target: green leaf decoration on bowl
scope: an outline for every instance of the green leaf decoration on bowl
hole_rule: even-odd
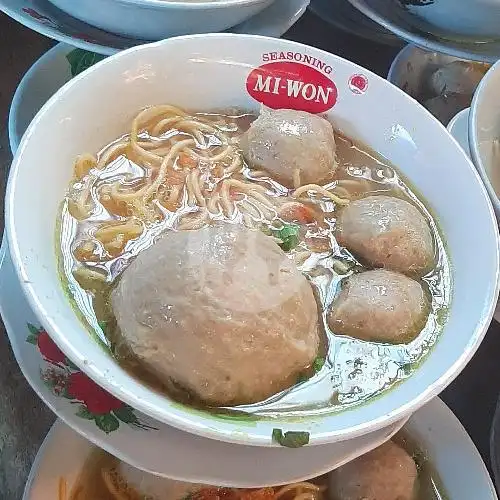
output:
[[[81,49],[74,49],[65,56],[70,65],[72,78],[74,77],[92,66],[106,57],[102,55]]]
[[[136,415],[134,409],[116,398],[94,382],[66,357],[50,337],[44,328],[27,323],[29,333],[25,341],[36,346],[44,362],[40,372],[41,378],[44,384],[55,396],[67,399],[72,404],[76,405],[76,416],[85,420],[93,421],[98,428],[107,434],[118,430],[122,423],[142,430],[156,430],[155,428],[142,423]]]

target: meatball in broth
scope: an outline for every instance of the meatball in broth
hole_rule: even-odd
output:
[[[107,347],[122,368],[171,399],[217,414],[236,414],[238,418],[298,418],[345,410],[387,391],[416,371],[436,342],[445,325],[451,297],[451,267],[437,223],[425,209],[425,200],[417,196],[396,167],[355,137],[345,135],[331,118],[288,109],[221,109],[186,110],[167,102],[138,110],[128,127],[100,150],[83,151],[75,159],[72,178],[62,204],[57,235],[62,283],[73,306],[92,334]]]
[[[380,269],[354,274],[345,281],[340,293],[334,302],[328,315],[328,325],[334,333],[351,336],[359,339],[392,343],[401,343],[410,341],[420,332],[427,318],[429,307],[428,299],[420,283],[402,274]]]
[[[331,491],[335,500],[414,500],[416,491],[417,469],[415,462],[405,450],[393,442],[389,441],[381,446],[332,472],[330,478]]]
[[[404,200],[394,197],[382,195],[373,195],[352,202],[340,213],[337,223],[337,238],[340,244],[344,246],[365,261],[374,266],[404,273],[423,273],[431,268],[434,263],[434,244],[432,234],[428,222],[419,210],[412,204]]]
[[[281,110],[271,110],[265,109],[261,114],[251,125],[242,142],[242,149],[249,164],[254,168],[265,170],[272,177],[288,187],[297,187],[301,185],[320,182],[335,172],[337,165],[335,153],[336,145],[332,126],[325,118],[305,112],[285,109]]]
[[[120,342],[151,372],[164,383],[173,382],[207,404],[222,406],[258,402],[293,385],[302,371],[310,367],[318,353],[319,343],[317,306],[310,284],[274,240],[261,232],[234,225],[220,225],[198,230],[168,233],[148,249],[144,250],[126,270],[112,295],[112,304],[121,336]]]

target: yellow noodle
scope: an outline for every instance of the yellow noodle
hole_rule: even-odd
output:
[[[300,187],[301,183],[300,174],[300,170],[297,168],[293,170],[293,180],[294,188],[296,189]]]
[[[116,182],[108,185],[110,189],[109,195],[116,200],[125,202],[126,203],[134,200],[142,196],[145,192],[147,188],[147,185],[137,191],[126,190],[122,191],[119,190],[120,182]]]
[[[72,217],[78,220],[83,220],[88,218],[91,214],[89,208],[84,205],[78,203],[74,200],[68,199],[68,211]]]
[[[267,189],[259,184],[250,183],[235,179],[230,178],[225,180],[229,187],[233,187],[238,189],[242,192],[249,193],[252,191],[258,192],[264,195],[268,194],[267,193]]]
[[[360,179],[342,179],[337,182],[337,186],[340,186],[348,190],[348,186],[352,186],[352,187],[356,188],[361,185],[362,185],[365,190],[369,189],[369,181],[363,178],[358,178]]]
[[[247,198],[238,203],[238,205],[241,211],[248,214],[256,220],[261,220],[262,218],[262,214],[258,209],[252,202],[252,201]]]
[[[207,205],[207,209],[210,213],[215,214],[216,214],[220,213],[220,209],[219,204],[220,196],[218,192],[219,191],[214,191],[210,197],[208,202]]]
[[[276,213],[275,208],[271,202],[261,193],[254,189],[251,189],[248,194],[248,195],[252,197],[261,203],[261,204],[272,212]]]
[[[175,128],[179,130],[187,129],[189,132],[196,131],[200,131],[216,135],[220,132],[214,127],[199,120],[186,119],[177,123]]]
[[[74,167],[74,171],[76,179],[81,180],[84,176],[88,174],[91,169],[96,167],[97,163],[97,159],[93,155],[89,154],[84,154],[77,157]]]
[[[186,184],[187,200],[188,205],[192,206],[196,204],[196,197],[194,192],[193,179],[191,173],[187,176],[186,180]]]
[[[182,118],[181,116],[175,116],[173,117],[161,119],[153,128],[152,131],[152,136],[158,137],[163,134],[166,129],[177,122],[183,119]]]
[[[186,214],[181,220],[178,227],[179,230],[192,230],[199,229],[205,225],[208,216],[207,211],[204,209],[199,212]]]
[[[177,143],[173,146],[167,156],[163,160],[161,164],[160,169],[156,178],[154,182],[149,186],[144,194],[145,201],[154,196],[159,186],[164,182],[166,175],[167,169],[170,163],[174,160],[184,147],[195,144],[192,139],[187,139]]]
[[[197,201],[200,206],[205,207],[206,205],[206,201],[204,196],[202,193],[200,183],[201,179],[199,171],[195,170],[193,170],[191,174],[192,178],[192,183],[194,195]]]
[[[341,198],[332,193],[323,187],[315,184],[309,184],[300,187],[294,191],[293,195],[295,198],[299,198],[302,195],[310,191],[319,193],[325,197],[330,199],[339,205],[349,205],[349,200]]]
[[[235,172],[240,169],[242,165],[242,161],[241,156],[240,154],[236,154],[233,158],[232,162],[231,162],[230,166],[225,169],[225,174],[230,174]]]
[[[97,168],[100,170],[104,168],[111,160],[116,158],[126,150],[129,145],[128,141],[122,141],[108,148],[100,158],[97,164]]]
[[[140,127],[152,120],[156,117],[166,114],[174,115],[184,117],[188,115],[181,109],[171,105],[156,105],[154,106],[148,107],[141,111],[135,118],[132,123],[132,128],[131,135],[136,141],[138,133]]]
[[[153,149],[158,147],[158,144],[160,144],[164,141],[153,141],[155,142],[149,141],[137,141],[137,143],[140,147],[148,150]]]
[[[293,500],[316,500],[318,497],[316,493],[314,492],[309,491],[307,492],[300,493],[295,496]]]
[[[234,212],[234,208],[232,200],[230,198],[229,185],[226,179],[225,181],[224,179],[220,193],[220,198],[223,211],[226,216],[231,218]]]
[[[139,146],[137,142],[132,140],[131,141],[131,146],[134,152],[138,155],[145,158],[149,161],[155,164],[159,164],[163,161],[162,157],[156,154],[150,152]]]
[[[168,206],[169,207],[177,206],[179,203],[179,197],[182,191],[183,187],[180,185],[173,185],[171,189],[167,199],[166,198],[165,202]]]
[[[249,228],[251,228],[254,226],[254,222],[251,216],[247,213],[243,213],[242,216],[244,225]]]
[[[89,175],[83,180],[83,188],[77,192],[76,198],[68,198],[68,209],[71,215],[78,220],[82,220],[90,217],[93,207],[89,200],[90,200],[90,193],[92,184],[96,178]]]
[[[350,199],[351,195],[351,193],[344,187],[340,186],[336,186],[334,187],[335,191],[335,194],[339,195],[341,197],[346,199]]]
[[[305,490],[309,492],[313,492],[319,494],[323,490],[318,486],[308,482],[298,482],[300,483],[295,483],[284,486],[275,494],[275,500],[277,500],[286,494],[292,491],[299,490]]]
[[[173,145],[174,144],[168,144],[168,145],[156,148],[150,150],[150,152],[154,154],[162,157],[168,154],[170,151]]]
[[[154,163],[160,163],[164,160],[161,156],[151,153],[139,145],[138,138],[139,127],[158,116],[164,114],[172,114],[182,116],[186,116],[186,114],[181,110],[173,106],[167,105],[160,105],[147,108],[139,113],[133,121],[130,136],[130,141],[133,151],[140,156],[145,158]]]
[[[103,480],[109,492],[114,498],[116,500],[132,500],[133,497],[124,492],[122,488],[118,487],[115,483],[112,476],[113,476],[112,472],[106,469],[102,469],[101,474]]]
[[[125,222],[123,222],[112,224],[107,223],[103,225],[96,231],[94,236],[103,243],[108,243],[115,239],[118,235],[122,235],[127,234],[129,239],[134,238],[140,235],[143,231],[142,224],[135,220],[128,220]]]
[[[58,499],[61,500],[66,500],[67,496],[67,483],[65,479],[61,477],[59,478],[58,489]]]
[[[255,178],[264,177],[268,175],[265,171],[261,170],[251,170],[250,172],[251,176]]]
[[[198,159],[202,159],[207,160],[212,163],[218,162],[223,160],[231,156],[235,149],[231,146],[227,146],[223,151],[213,156],[207,157],[203,157],[198,153],[194,152],[194,156]]]
[[[297,265],[301,265],[304,264],[307,259],[311,256],[312,252],[307,250],[303,250],[305,251],[299,251],[294,254],[294,259]]]

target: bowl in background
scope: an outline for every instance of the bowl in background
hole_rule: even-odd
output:
[[[427,50],[414,45],[409,44],[400,51],[393,61],[389,70],[387,79],[417,100],[445,125],[460,111],[469,107],[478,81],[476,76],[473,80],[465,72],[456,71],[452,72],[452,85],[460,85],[465,92],[457,93],[447,93],[445,88],[441,95],[432,85],[431,79],[434,72],[453,63],[464,63],[477,77],[477,72],[485,73],[489,65],[471,61],[434,51]]]
[[[447,127],[447,129],[450,133],[457,141],[462,148],[469,157],[471,157],[469,139],[469,118],[470,108],[466,108],[455,115],[450,121]]]
[[[441,36],[448,36],[455,39],[461,36],[473,38],[478,41],[486,39],[500,39],[500,0],[469,0],[465,1],[447,0],[420,0],[416,1],[398,0],[413,14],[423,19],[438,29]]]
[[[181,37],[130,49],[102,61],[70,81],[47,102],[31,123],[19,147],[12,165],[6,199],[6,223],[10,252],[24,292],[32,309],[53,339],[69,358],[101,386],[129,405],[156,419],[189,432],[220,440],[271,447],[273,429],[308,431],[311,445],[345,440],[385,427],[407,416],[435,396],[455,378],[477,349],[491,320],[498,294],[499,251],[497,226],[490,200],[478,175],[469,159],[440,123],[406,94],[385,80],[346,60],[320,50],[289,41],[244,35],[214,34]],[[193,110],[209,110],[236,107],[257,111],[268,96],[265,85],[260,89],[251,85],[255,69],[282,53],[321,67],[324,73],[297,62],[287,76],[296,78],[302,70],[309,91],[319,82],[310,80],[312,74],[329,86],[318,103],[339,129],[376,151],[402,170],[425,200],[437,219],[444,235],[454,273],[453,299],[446,324],[439,340],[416,372],[382,396],[346,411],[287,418],[267,418],[251,421],[224,418],[178,404],[139,381],[122,368],[111,355],[97,344],[75,314],[60,283],[54,241],[59,208],[71,178],[74,158],[85,151],[95,151],[128,129],[135,113],[144,106],[167,102]],[[297,105],[293,97],[283,94],[289,108]],[[472,253],[475,257],[475,266],[469,266]],[[464,239],[463,227],[468,227],[468,237]]]
[[[49,0],[57,7],[71,16],[101,29],[124,36],[152,41],[174,36],[199,33],[219,32],[232,27],[248,19],[267,7],[271,4],[273,0],[180,0],[173,1],[167,0],[89,0],[83,1]]]
[[[496,63],[488,72],[476,90],[472,103],[469,116],[469,140],[472,159],[485,185],[493,204],[498,219],[500,220],[500,112],[498,104],[500,93],[500,64]]]

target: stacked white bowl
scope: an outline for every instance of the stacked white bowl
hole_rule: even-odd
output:
[[[83,1],[49,0],[56,6],[70,15],[91,25],[113,33],[142,40],[154,41],[173,36],[201,33],[219,32],[232,27],[250,18],[270,5],[275,0],[89,0]]]

